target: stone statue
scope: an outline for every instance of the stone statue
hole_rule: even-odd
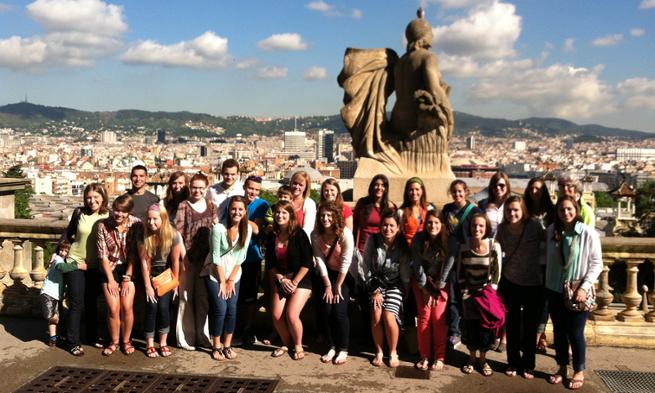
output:
[[[370,159],[375,161],[376,172],[385,172],[391,175],[439,175],[443,178],[453,178],[448,153],[448,142],[451,138],[454,126],[453,112],[448,97],[451,88],[441,80],[436,54],[430,51],[433,39],[432,28],[424,16],[423,10],[419,9],[418,18],[409,23],[406,29],[407,51],[400,59],[392,49],[347,49],[344,58],[344,66],[338,78],[339,85],[344,89],[344,105],[341,110],[341,116],[352,137],[354,153],[362,160]],[[387,99],[395,90],[396,100],[389,121],[386,114]]]

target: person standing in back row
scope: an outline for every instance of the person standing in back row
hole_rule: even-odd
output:
[[[143,222],[146,218],[146,212],[149,206],[156,203],[159,203],[160,198],[152,192],[148,191],[147,187],[148,175],[147,168],[140,164],[131,168],[130,177],[132,184],[132,188],[126,192],[132,197],[134,207],[131,214]]]
[[[222,181],[211,186],[207,189],[206,199],[212,201],[218,212],[218,217],[220,220],[224,219],[227,213],[227,208],[230,198],[235,195],[244,196],[244,190],[243,185],[240,180],[239,165],[237,161],[233,159],[228,159],[222,162],[220,176],[221,174]]]

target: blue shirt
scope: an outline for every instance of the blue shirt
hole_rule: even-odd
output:
[[[263,257],[261,250],[261,246],[263,235],[263,228],[260,228],[260,232],[256,235],[252,234],[249,244],[246,257],[244,264],[251,263],[259,263],[262,261]],[[259,218],[264,219],[268,210],[270,209],[268,202],[262,199],[258,198],[248,204],[248,219],[253,222]]]
[[[581,222],[577,222],[574,227],[573,231],[563,234],[560,247],[553,239],[548,239],[547,246],[547,263],[545,285],[546,288],[559,293],[563,293],[563,284],[565,280],[572,280],[577,276],[577,272],[579,268],[580,247],[581,235],[584,229],[584,224]]]

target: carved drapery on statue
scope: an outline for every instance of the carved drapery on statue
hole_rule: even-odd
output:
[[[448,142],[451,138],[454,126],[453,112],[448,97],[451,88],[442,81],[435,54],[429,50],[432,42],[432,33],[430,25],[419,10],[419,18],[409,24],[406,31],[408,42],[407,53],[399,59],[392,49],[347,49],[344,58],[344,66],[338,79],[339,84],[344,90],[344,105],[341,110],[341,116],[352,137],[354,153],[359,157],[376,160],[391,174],[451,174],[448,152]],[[395,91],[396,101],[389,121],[386,114],[387,98]]]

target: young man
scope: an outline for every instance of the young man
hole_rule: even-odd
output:
[[[241,286],[239,294],[239,318],[237,319],[244,328],[241,330],[243,339],[249,344],[253,344],[256,340],[252,327],[257,309],[258,291],[261,279],[263,258],[261,247],[264,229],[266,225],[265,217],[270,207],[267,201],[259,198],[261,187],[261,177],[255,176],[249,176],[244,183],[245,195],[247,202],[248,219],[253,227],[253,230],[245,261],[241,264],[242,272]]]
[[[595,229],[595,214],[592,208],[582,200],[582,186],[580,181],[575,177],[569,173],[562,173],[558,178],[559,194],[560,196],[567,195],[574,198],[580,206],[580,211],[583,223]]]
[[[222,163],[220,175],[221,174],[222,181],[210,187],[207,192],[206,198],[211,200],[218,209],[219,215],[219,219],[222,219],[227,210],[227,206],[231,197],[235,195],[244,195],[243,185],[239,180],[239,165],[237,161],[233,159],[227,159]]]
[[[148,175],[146,167],[142,165],[136,165],[131,170],[130,178],[132,183],[132,188],[126,192],[133,197],[134,207],[131,214],[144,222],[146,221],[146,216],[147,208],[152,204],[158,203],[160,199],[157,195],[147,190],[147,183]]]

